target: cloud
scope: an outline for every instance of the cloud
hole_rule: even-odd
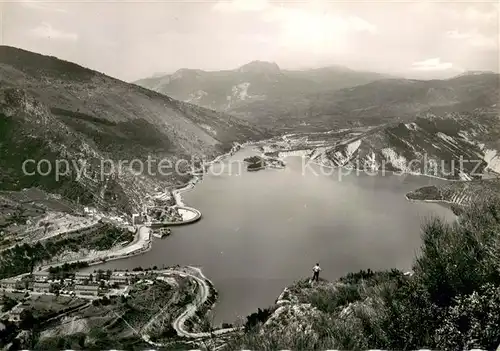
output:
[[[33,1],[21,1],[21,6],[28,9],[37,10],[48,11],[52,12],[67,13],[68,11],[62,8],[57,8],[45,3]]]
[[[499,46],[499,42],[498,38],[491,38],[478,34],[480,35],[474,36],[469,40],[470,45],[474,46],[475,47],[493,50],[497,50],[498,51]]]
[[[446,32],[446,36],[449,38],[454,39],[469,39],[472,37],[471,33],[466,33],[460,32],[457,30],[451,30]]]
[[[441,58],[433,58],[425,60],[416,62],[415,61],[412,65],[414,70],[427,71],[436,71],[445,70],[453,68],[453,64],[448,62],[441,62]]]
[[[228,14],[245,13],[255,13],[254,18],[259,21],[265,23],[266,28],[274,28],[273,32],[267,34],[278,47],[294,50],[292,51],[309,50],[312,54],[333,53],[338,53],[346,49],[348,45],[348,37],[350,33],[364,33],[373,34],[377,32],[377,27],[359,16],[353,15],[342,15],[329,11],[319,3],[307,2],[283,6],[263,0],[235,0],[228,2],[219,1],[213,6],[213,10]]]
[[[481,11],[479,10],[475,7],[471,6],[467,7],[463,14],[466,20],[473,22],[483,23],[486,22],[490,22],[498,20],[498,8],[494,6],[492,10],[493,11]]]
[[[213,10],[224,12],[261,12],[261,19],[267,22],[280,22],[287,26],[293,26],[300,27],[305,24],[305,30],[312,26],[320,27],[323,29],[332,29],[344,31],[350,30],[363,32],[363,31],[372,33],[376,32],[376,26],[359,17],[355,16],[341,17],[312,8],[304,8],[277,6],[276,4],[271,4],[266,0],[234,0],[232,1],[219,1],[213,6]]]
[[[213,6],[213,10],[223,12],[257,12],[265,10],[271,6],[267,0],[234,0],[229,2],[227,1],[219,1]]]
[[[342,16],[332,13],[296,8],[272,7],[264,12],[262,16],[263,21],[277,25],[280,31],[276,34],[277,41],[283,47],[294,50],[309,50],[316,55],[320,55],[324,53],[337,54],[345,51],[349,46],[349,35],[353,33],[360,33],[375,34],[378,28],[361,18],[356,16]]]
[[[487,37],[483,35],[476,30],[468,32],[461,32],[457,30],[451,30],[446,33],[446,37],[455,40],[462,40],[466,41],[470,45],[479,48],[483,48],[495,50],[498,50],[499,44],[498,38],[493,38]]]
[[[448,16],[456,21],[461,21],[461,23],[484,24],[495,24],[498,19],[498,16],[500,8],[493,2],[484,2],[482,3],[478,3],[473,6],[469,5],[465,7],[460,6],[460,7],[451,8],[445,13],[443,13],[444,16]],[[480,10],[477,5],[484,5]]]
[[[47,22],[43,22],[37,27],[31,30],[31,34],[37,37],[42,38],[46,38],[60,40],[75,41],[78,39],[78,35],[76,33],[72,33],[60,31],[54,28]]]

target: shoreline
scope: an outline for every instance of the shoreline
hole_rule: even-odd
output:
[[[253,142],[249,142],[241,144],[235,144],[230,151],[224,154],[218,156],[213,160],[204,165],[205,168],[201,170],[201,174],[193,174],[191,179],[186,185],[181,188],[173,190],[172,194],[175,200],[176,204],[175,206],[182,207],[188,207],[184,202],[181,194],[193,190],[196,185],[203,180],[203,176],[207,170],[206,168],[210,167],[216,163],[220,162],[227,158],[232,156],[240,150],[253,144]]]
[[[456,203],[448,200],[440,200],[422,199],[412,199],[405,195],[406,200],[410,202],[418,202],[433,203],[437,203],[453,205],[460,205]]]
[[[468,180],[453,179],[445,178],[437,176],[421,173],[404,171],[397,171],[383,170],[381,171],[377,170],[376,172],[374,171],[369,172],[371,176],[372,174],[385,176],[385,173],[390,173],[397,176],[406,176],[408,175],[425,177],[435,179],[452,182],[467,182]],[[357,168],[353,168],[351,169],[344,166],[332,166],[313,161],[315,162],[310,162],[310,163],[320,167],[331,169],[341,169],[350,170],[351,172],[345,176],[347,176],[354,172],[359,174],[367,171],[366,170]],[[294,157],[292,156],[284,156],[287,157]]]
[[[106,256],[100,257],[86,258],[67,261],[41,266],[36,272],[44,271],[52,267],[56,267],[61,266],[65,264],[71,264],[79,262],[83,262],[88,263],[88,267],[104,264],[108,262],[132,257],[140,255],[147,252],[151,250],[152,246],[152,232],[150,228],[145,226],[139,226],[136,231],[136,238],[133,243],[125,247],[121,248],[121,250],[125,250],[130,247],[134,245],[142,245],[135,250],[129,252],[124,254],[118,252],[107,257]],[[148,236],[141,239],[140,230],[145,227],[148,231]]]
[[[119,249],[119,251],[114,253],[110,252],[111,256],[105,256],[97,258],[80,259],[62,262],[48,266],[46,265],[42,266],[38,271],[46,270],[50,267],[56,267],[65,264],[69,264],[79,262],[85,262],[89,264],[89,266],[104,264],[110,261],[125,259],[143,254],[151,250],[153,245],[152,232],[152,228],[144,225],[136,226],[136,237],[133,243],[125,247]],[[182,193],[192,190],[198,182],[204,178],[199,175],[193,175],[193,178],[183,187],[172,191],[176,204],[173,206],[180,207],[184,207],[194,211],[198,214],[196,217],[186,222],[178,223],[176,225],[193,223],[201,219],[202,215],[200,211],[194,208],[185,205],[182,198]],[[208,163],[208,165],[213,164],[233,155],[240,149],[249,145],[251,143],[235,144],[230,151],[224,154],[218,156],[213,160]],[[120,254],[120,250],[126,250],[134,245],[140,245],[140,247],[124,254]],[[146,228],[148,232],[147,237],[143,237],[139,234],[142,228]]]
[[[173,226],[177,226],[195,223],[195,222],[199,221],[202,217],[202,212],[194,208],[186,206],[181,206],[175,205],[176,208],[179,209],[187,210],[192,212],[196,215],[194,217],[189,219],[178,222],[159,222],[151,223],[149,227],[149,228],[154,229],[168,227]]]
[[[403,171],[377,170],[376,174],[379,175],[385,176],[385,173],[390,173],[394,175],[402,176],[405,175],[420,176],[452,182],[459,182],[470,181],[473,179],[467,180],[446,178],[434,175],[422,173]],[[307,156],[311,161],[310,164],[330,169],[343,169],[351,171],[348,175],[354,172],[360,174],[358,173],[364,172],[374,174],[375,171],[366,172],[368,170],[357,168],[348,168],[344,166],[333,166],[329,165],[316,161],[318,158],[316,157],[314,158]],[[278,155],[277,158],[283,161],[287,157],[295,157],[292,155],[281,155],[282,153],[299,152],[306,152],[311,155],[314,155],[314,152],[318,149],[317,147],[309,148],[306,147],[295,150],[280,150],[276,151]],[[292,133],[281,136],[282,139],[286,140],[286,137],[296,135]],[[304,155],[295,155],[300,157],[304,157]]]
[[[110,261],[125,259],[143,254],[149,252],[152,248],[153,243],[152,227],[142,225],[137,227],[137,238],[128,247],[119,248],[117,252],[110,252],[99,257],[91,257],[67,261],[50,265],[53,267],[65,264],[80,262],[86,262],[91,266],[104,264]],[[193,172],[192,178],[184,186],[171,191],[175,201],[175,207],[185,207],[200,214],[193,219],[186,222],[176,223],[168,223],[167,226],[172,225],[189,224],[197,221],[201,219],[201,211],[186,205],[183,198],[183,193],[193,190],[197,184],[203,180],[206,169],[202,169],[201,174]],[[220,162],[233,155],[240,150],[247,147],[262,145],[262,141],[256,142],[248,142],[241,144],[234,144],[230,151],[218,156],[214,159],[206,164],[205,167],[209,167],[214,164]],[[419,176],[423,176],[451,182],[453,181],[458,182],[462,181],[424,174],[409,172],[383,171],[377,171],[377,175],[385,176],[385,172],[401,176],[406,175]],[[314,161],[309,162],[319,167],[340,170],[345,169],[351,172],[345,176],[353,173],[358,174],[364,170],[355,168],[351,169],[340,166],[333,166]],[[454,202],[443,200],[429,200],[411,199],[405,194],[406,200],[412,202],[426,202],[430,203],[455,204]],[[278,151],[278,159],[286,164],[285,159],[292,156],[281,155],[281,153],[285,153],[289,151]],[[138,248],[123,254],[119,252],[135,245],[141,245]],[[141,237],[140,232],[142,228],[147,228],[148,232],[148,237]],[[41,270],[45,270],[51,266],[44,265]],[[306,149],[312,152],[316,149]]]
[[[91,266],[104,264],[110,261],[125,259],[143,254],[149,252],[152,248],[153,243],[152,232],[152,228],[142,225],[137,227],[136,233],[136,238],[133,243],[114,252],[103,253],[103,255],[98,257],[90,257],[55,263],[51,265],[43,265],[40,270],[47,270],[50,266],[55,267],[67,263],[86,262]],[[171,191],[175,201],[175,207],[185,207],[193,210],[200,214],[194,219],[187,222],[190,223],[197,221],[201,218],[201,213],[199,210],[186,206],[182,195],[186,192],[193,190],[197,184],[203,180],[204,169],[201,174],[194,174],[187,184],[180,188]],[[241,144],[234,144],[230,151],[218,156],[207,164],[208,167],[227,158],[232,156],[241,149],[248,147],[262,145],[262,141],[256,142],[249,142]],[[377,171],[377,175],[381,173],[383,176],[387,172],[401,176],[405,175],[420,176],[424,176],[445,181],[462,181],[460,180],[454,180],[430,175],[407,172],[385,171]],[[451,205],[456,203],[446,200],[439,200],[411,199],[405,194],[406,201],[415,202],[439,203]],[[310,162],[319,167],[325,167],[331,169],[348,169],[352,173],[358,173],[364,171],[357,169],[350,169],[340,166],[331,166],[315,161]],[[281,155],[281,153],[286,151],[278,151],[278,159],[286,164],[285,159],[292,156]],[[148,232],[147,238],[140,235],[141,228],[147,228]],[[134,245],[141,246],[125,253],[120,253],[120,251],[124,251]],[[188,224],[184,222],[175,224]],[[315,149],[307,149],[312,152]]]

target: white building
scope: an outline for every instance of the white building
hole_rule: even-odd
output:
[[[35,282],[33,285],[33,291],[43,293],[49,293],[50,291],[51,284],[49,283]]]
[[[109,280],[110,283],[113,284],[124,285],[128,285],[128,283],[129,281],[127,276],[125,276],[117,274],[112,274]]]
[[[97,214],[97,213],[96,209],[87,207],[84,207],[84,213],[88,215],[93,215]]]
[[[76,285],[74,289],[74,292],[78,295],[90,295],[97,296],[99,292],[99,286],[97,285]]]
[[[138,214],[133,214],[132,217],[132,224],[135,225],[146,224],[144,223],[148,222],[148,217],[146,212]]]
[[[0,286],[4,289],[17,289],[20,284],[20,282],[16,280],[12,279],[6,279],[0,281]]]
[[[92,279],[91,280],[92,273],[90,272],[76,272],[75,275],[75,280],[78,282],[91,281]]]
[[[41,271],[33,273],[34,281],[37,282],[45,282],[48,280],[49,276],[49,272],[47,271]]]
[[[21,314],[25,309],[21,306],[15,306],[10,312],[9,310],[8,316],[9,316],[8,320],[12,322],[19,322],[21,318]]]

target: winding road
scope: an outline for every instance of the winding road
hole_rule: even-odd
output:
[[[197,295],[194,301],[186,306],[186,309],[173,321],[172,326],[179,336],[191,339],[196,339],[209,338],[215,335],[220,335],[237,331],[242,328],[231,328],[221,329],[210,332],[191,332],[185,329],[185,323],[196,314],[197,310],[205,304],[210,294],[210,288],[207,283],[208,279],[199,268],[193,267],[187,267],[191,270],[197,272],[194,274],[179,270],[172,270],[157,272],[166,275],[178,275],[182,277],[188,277],[196,282],[198,289]],[[150,241],[150,228],[143,226],[138,226],[136,236],[131,244],[125,247],[108,254],[106,259],[120,258],[140,250],[146,243]],[[154,324],[157,319],[161,317],[166,310],[168,306],[156,314],[143,329],[144,333],[141,334],[142,339],[148,343],[155,346],[163,346],[163,344],[152,342],[146,332]],[[65,263],[69,263],[86,261],[94,263],[96,261],[102,259],[102,257],[97,258],[90,258],[58,263],[41,267],[40,270],[47,270],[50,266],[56,267]],[[19,279],[29,273],[16,276],[15,279]]]
[[[211,332],[197,333],[190,332],[185,329],[185,324],[207,300],[210,294],[210,289],[207,283],[208,279],[203,274],[200,268],[192,267],[188,267],[190,270],[195,271],[197,275],[178,270],[161,271],[160,273],[164,275],[178,275],[184,277],[188,277],[196,282],[198,288],[198,292],[194,302],[187,305],[185,311],[178,316],[172,324],[173,327],[179,336],[192,339],[197,339],[210,337],[214,335],[219,335],[239,330],[236,328],[222,329]],[[122,257],[138,251],[150,240],[150,228],[143,226],[138,226],[136,236],[131,244],[121,249],[115,251],[107,255],[106,259],[110,259]],[[68,263],[80,262],[84,261],[91,262],[102,259],[102,257],[97,258],[90,258],[64,262],[60,262],[55,264],[40,267],[40,270],[47,270],[50,266],[55,267]],[[147,329],[166,311],[165,307],[150,320],[143,330],[147,331]],[[140,336],[147,342],[156,346],[160,346],[150,340],[148,334],[144,334]],[[26,273],[15,277],[15,279],[20,279],[24,276],[31,273]]]
[[[210,289],[207,283],[208,279],[202,273],[201,269],[194,267],[188,267],[191,269],[196,271],[203,279],[191,274],[178,272],[176,272],[182,276],[186,276],[195,280],[199,287],[199,293],[196,298],[195,301],[187,306],[185,311],[178,317],[176,319],[172,325],[177,332],[179,336],[190,338],[202,338],[209,337],[213,335],[219,335],[240,330],[240,328],[231,328],[221,329],[210,332],[193,333],[185,330],[185,322],[195,315],[196,311],[206,302],[210,294]]]
[[[220,335],[238,331],[242,328],[231,328],[221,329],[210,332],[191,332],[185,329],[185,323],[194,316],[199,308],[205,304],[210,294],[210,288],[207,283],[208,279],[202,273],[201,269],[194,267],[187,267],[190,269],[196,271],[199,276],[182,271],[174,270],[166,271],[162,271],[162,275],[171,275],[175,274],[184,277],[188,277],[194,280],[198,286],[198,293],[194,301],[186,306],[186,309],[176,318],[172,324],[172,326],[179,336],[191,339],[196,339],[209,338],[215,335]],[[169,306],[167,306],[154,316],[142,330],[147,330],[163,313]],[[141,335],[142,339],[152,345],[159,347],[166,346],[165,344],[158,343],[151,341],[149,335],[144,333]]]

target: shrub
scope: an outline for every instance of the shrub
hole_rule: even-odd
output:
[[[350,303],[357,301],[361,299],[361,295],[358,286],[352,285],[346,285],[344,286],[339,286],[335,292],[330,291],[320,290],[313,292],[310,297],[310,302],[312,306],[317,308],[321,311],[329,313],[335,312],[341,307],[348,305]]]
[[[251,315],[247,316],[247,320],[245,324],[245,330],[248,331],[259,325],[261,323],[265,323],[271,315],[272,313],[270,308],[267,308],[262,310],[259,308],[257,312],[251,314]]]
[[[500,343],[500,288],[491,284],[485,284],[479,291],[468,295],[463,295],[457,298],[456,304],[448,310],[443,324],[436,332],[437,345],[439,349],[456,350],[460,350],[476,348],[489,350],[496,349]]]
[[[454,298],[460,294],[470,294],[478,289],[485,283],[500,284],[499,265],[499,250],[498,232],[500,225],[500,204],[476,204],[460,218],[459,224],[449,225],[438,219],[431,220],[424,228],[422,254],[417,260],[414,270],[417,278],[430,294],[431,300],[439,306],[449,306]]]

